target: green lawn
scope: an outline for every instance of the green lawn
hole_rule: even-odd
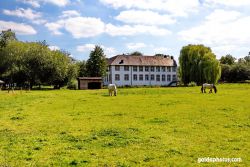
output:
[[[109,97],[107,90],[61,90],[21,92],[17,91],[14,95],[5,91],[0,91],[0,166],[67,166],[71,165],[84,166],[152,166],[209,166],[213,165],[226,166],[250,166],[250,84],[227,84],[218,86],[218,94],[200,94],[200,87],[160,88],[140,88],[118,89],[118,97]],[[242,158],[242,163],[197,163],[198,157],[217,157]]]

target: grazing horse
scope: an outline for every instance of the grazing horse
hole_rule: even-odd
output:
[[[114,96],[118,95],[117,94],[117,88],[115,84],[109,84],[108,86],[109,96],[112,96],[112,92],[114,92]]]
[[[215,85],[214,84],[210,84],[204,83],[201,88],[201,92],[204,93],[206,93],[206,89],[209,89],[210,90],[209,93],[212,93],[212,89],[214,89],[214,92],[217,93],[217,89]]]

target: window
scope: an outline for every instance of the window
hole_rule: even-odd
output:
[[[167,72],[171,72],[171,67],[168,66],[167,68]]]
[[[160,67],[157,66],[156,69],[157,72],[160,72]]]
[[[129,80],[129,74],[125,74],[124,76],[124,80],[127,81]]]
[[[166,70],[166,69],[163,65],[162,67],[162,72],[165,72]]]
[[[133,71],[137,71],[137,66],[133,66]]]
[[[143,79],[143,75],[141,73],[139,76],[139,80],[142,81]]]
[[[172,71],[175,72],[176,72],[176,67],[172,67]]]
[[[115,74],[115,80],[118,81],[120,80],[120,75],[119,74]]]
[[[162,81],[166,81],[166,76],[164,75],[162,75]]]
[[[137,78],[137,74],[134,74],[133,76],[133,80],[135,80],[136,82]]]
[[[145,71],[149,71],[149,67],[147,66],[145,66]]]
[[[143,70],[143,66],[139,66],[139,71],[142,72]]]
[[[115,66],[115,71],[120,71],[120,66]]]
[[[149,75],[146,74],[145,76],[145,80],[148,81],[149,79]]]
[[[176,75],[173,75],[172,77],[173,81],[176,81]]]
[[[154,72],[154,66],[151,66],[151,72]]]
[[[152,74],[151,76],[151,80],[154,80],[154,75]]]
[[[156,81],[160,81],[160,75],[156,75]]]
[[[129,66],[124,66],[124,71],[129,71]]]
[[[171,81],[171,75],[167,75],[167,81]]]

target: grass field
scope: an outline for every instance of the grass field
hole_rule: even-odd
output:
[[[72,165],[81,166],[205,166],[250,166],[250,84],[228,84],[224,85],[218,85],[218,94],[200,94],[200,87],[158,88],[139,88],[119,89],[117,97],[107,97],[107,90],[87,90],[83,91],[63,90],[21,92],[17,91],[14,95],[5,91],[0,91],[0,166],[68,166]],[[216,157],[243,158],[241,163],[197,163],[198,157]]]

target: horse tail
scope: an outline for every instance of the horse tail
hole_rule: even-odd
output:
[[[203,86],[202,84],[201,91],[203,94]]]
[[[214,91],[216,94],[217,90],[217,89],[215,85],[213,85]]]

